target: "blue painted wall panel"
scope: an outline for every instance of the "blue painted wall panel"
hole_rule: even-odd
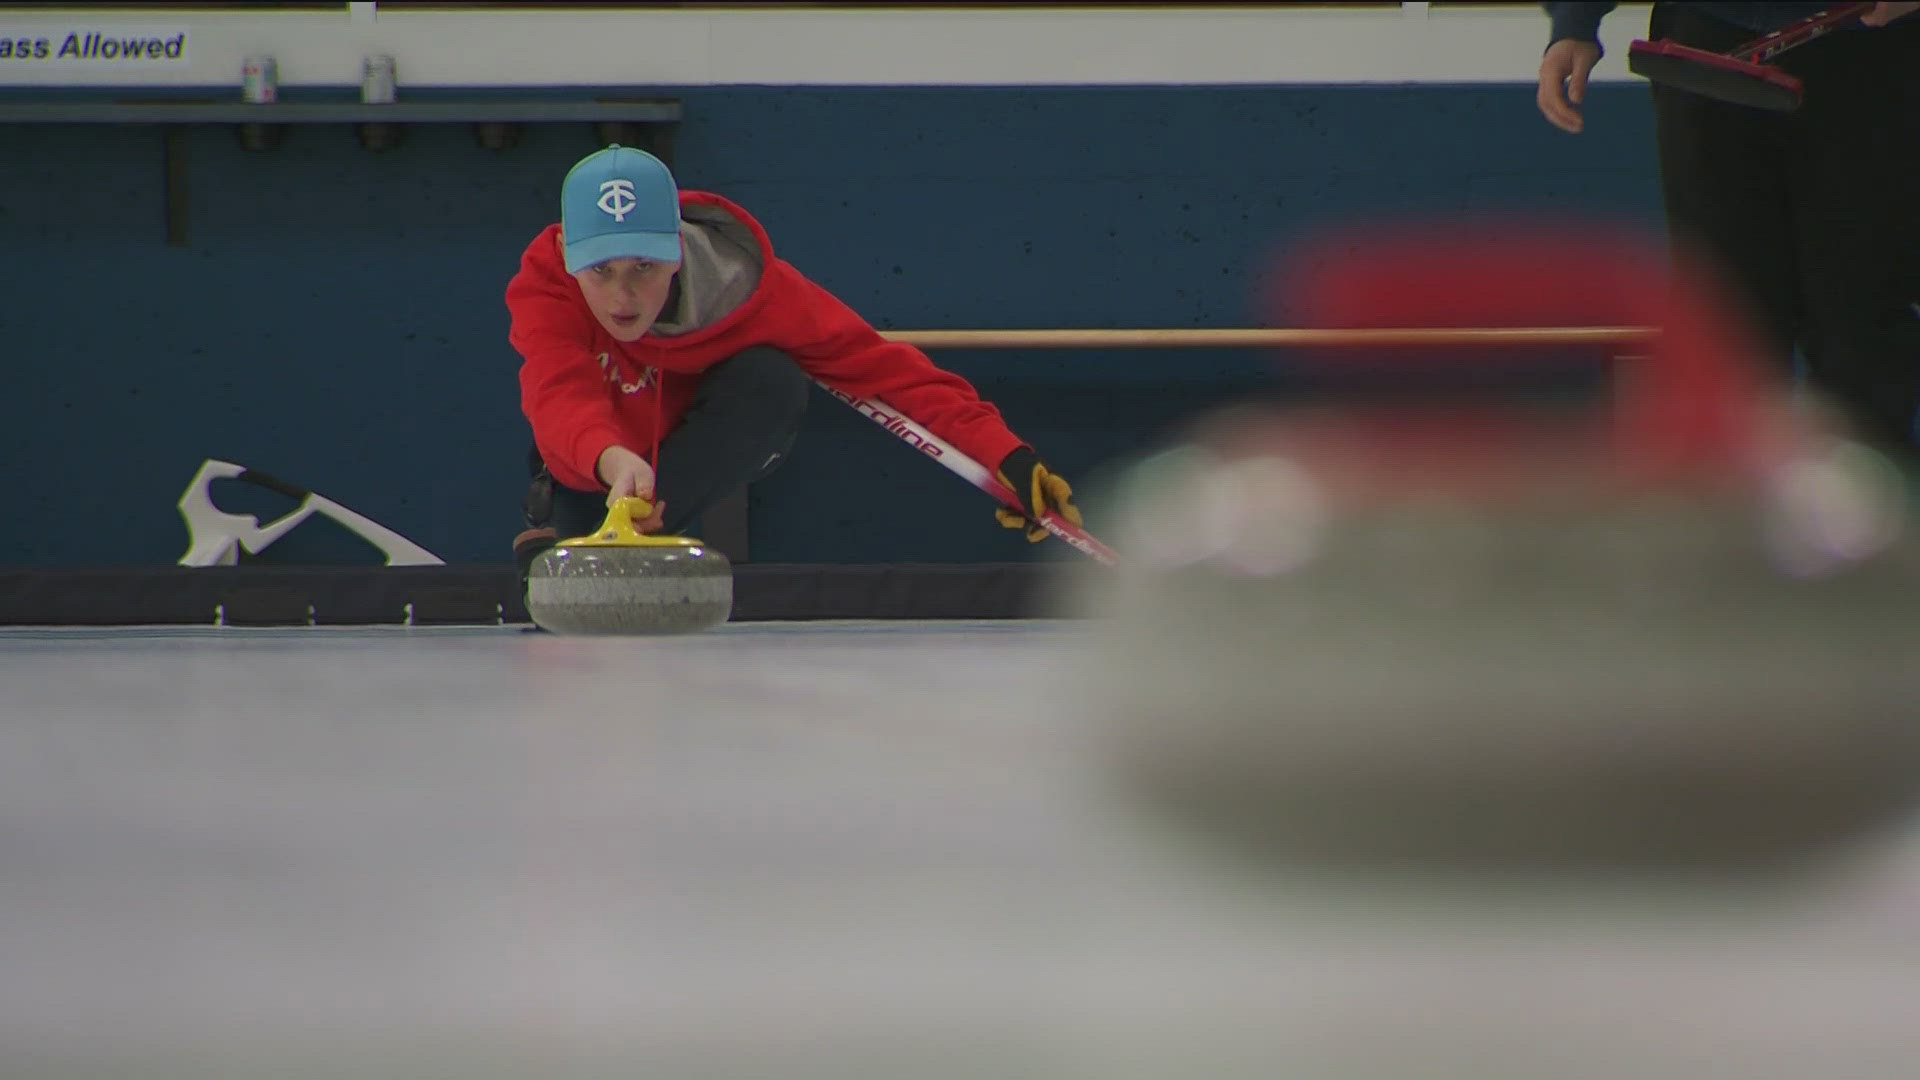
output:
[[[203,457],[223,457],[303,483],[398,530],[456,563],[503,561],[517,523],[525,436],[501,292],[526,241],[550,220],[565,167],[593,145],[584,126],[529,129],[519,148],[500,154],[476,148],[466,127],[414,128],[396,151],[365,153],[347,128],[294,128],[277,152],[246,153],[224,128],[189,132],[191,243],[164,245],[159,133],[150,129],[13,126],[0,131],[0,364],[0,453],[18,512],[0,516],[0,563],[43,566],[170,563],[186,546],[172,503]],[[688,89],[676,160],[684,182],[735,197],[764,220],[783,254],[881,326],[1238,326],[1261,320],[1260,266],[1278,244],[1321,225],[1412,214],[1551,207],[1659,223],[1649,109],[1635,86],[1595,87],[1587,135],[1566,137],[1538,118],[1525,85],[1403,87],[852,89]],[[985,500],[821,395],[791,463],[753,493],[756,559],[817,561],[926,561],[1059,557],[995,529]],[[1269,362],[1251,354],[1119,352],[943,354],[1070,475],[1092,478],[1199,411],[1261,385]]]

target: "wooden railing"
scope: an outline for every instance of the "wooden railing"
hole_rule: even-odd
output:
[[[1319,346],[1506,344],[1634,344],[1650,339],[1654,332],[1647,327],[1591,327],[1483,328],[1368,328],[1124,329],[930,330],[920,329],[881,331],[886,338],[928,349],[1244,348]]]

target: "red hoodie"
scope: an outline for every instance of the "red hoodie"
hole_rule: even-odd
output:
[[[744,302],[711,324],[669,337],[652,332],[634,343],[618,343],[598,324],[563,261],[560,224],[549,225],[528,247],[505,295],[511,317],[510,342],[523,358],[520,374],[523,407],[540,451],[557,481],[579,490],[606,490],[594,472],[600,453],[615,443],[644,455],[675,426],[691,401],[702,371],[752,346],[771,346],[791,356],[806,372],[834,388],[861,398],[876,398],[924,426],[992,470],[1021,442],[966,380],[940,369],[919,349],[886,340],[842,302],[775,256],[765,230],[740,207],[710,192],[681,191],[682,217],[728,215],[759,244],[760,282]]]

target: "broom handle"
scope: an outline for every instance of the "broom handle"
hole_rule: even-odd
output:
[[[830,394],[999,501],[1008,508],[1025,514],[1016,494],[988,469],[903,414],[877,400],[859,398],[814,379]],[[1082,529],[1047,510],[1039,521],[1048,531],[1079,551],[1106,565],[1118,564],[1116,553]]]
[[[1753,63],[1763,63],[1782,52],[1822,36],[1842,23],[1865,14],[1875,4],[1862,2],[1841,4],[1737,47],[1728,55],[1733,59]]]

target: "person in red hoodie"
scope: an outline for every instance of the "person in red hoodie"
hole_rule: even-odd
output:
[[[651,154],[613,144],[573,166],[563,183],[561,219],[533,239],[506,291],[511,343],[519,354],[522,406],[534,435],[526,530],[514,542],[522,570],[559,539],[594,532],[614,498],[640,495],[655,506],[641,531],[680,534],[721,497],[777,468],[791,447],[807,402],[809,376],[856,397],[879,399],[982,463],[992,463],[1021,500],[1025,514],[998,510],[1001,522],[1037,541],[1048,534],[1036,521],[1047,510],[1080,524],[1069,483],[1051,471],[964,379],[938,368],[918,349],[885,339],[847,306],[775,255],[766,231],[744,209],[717,194],[679,190],[668,168]]]

